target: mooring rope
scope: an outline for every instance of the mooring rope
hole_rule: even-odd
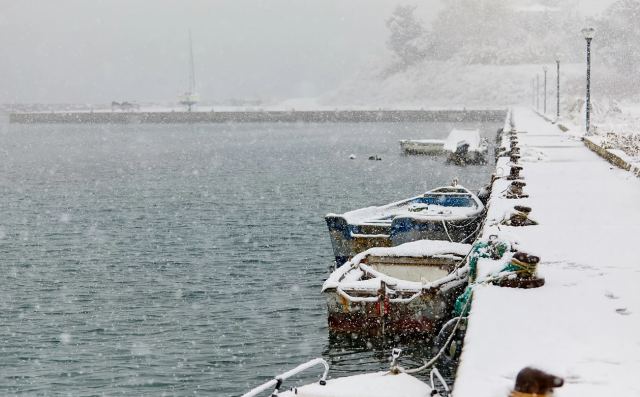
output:
[[[453,339],[458,328],[464,316],[459,316],[450,334],[444,344],[432,359],[417,368],[407,370],[401,367],[397,367],[400,371],[409,374],[413,374],[421,372],[435,364],[440,357],[442,356]],[[505,272],[492,277],[488,277],[481,281],[474,283],[470,288],[474,288],[479,285],[484,284],[510,276],[519,273],[517,272]],[[468,299],[465,303],[460,313],[465,313],[472,300],[473,299]]]
[[[463,243],[472,236],[476,234],[479,230],[481,226],[481,222],[480,224],[479,222],[475,230],[467,237],[460,242],[461,243]],[[475,242],[479,239],[477,238],[475,239],[473,243],[475,244]]]
[[[452,238],[449,233],[445,220],[443,220],[441,221],[447,236],[449,239],[449,241],[453,243],[454,242]]]
[[[451,333],[442,347],[438,352],[432,359],[425,363],[421,366],[417,368],[407,370],[399,366],[400,371],[409,374],[413,374],[421,372],[435,364],[445,351],[447,347],[452,340],[454,336],[463,317],[464,316],[459,316],[457,320]],[[464,313],[471,301],[471,299],[468,299],[463,308],[462,313]]]
[[[399,370],[408,374],[414,374],[423,371],[436,363],[438,359],[442,356],[451,342],[464,316],[459,316],[450,334],[442,347],[432,359],[417,368],[407,370],[399,366]],[[478,285],[483,284],[515,274],[518,272],[508,272],[484,279],[471,285],[472,290]],[[471,249],[462,260],[458,263],[454,269],[454,271],[460,269],[467,260],[473,251],[473,249]],[[484,214],[484,219],[479,223],[478,228],[483,228],[486,224],[488,211],[485,207]],[[472,299],[468,299],[463,306],[461,313],[465,313]],[[482,237],[478,234],[471,245],[475,245]],[[445,231],[448,233],[445,224]]]
[[[531,274],[535,272],[536,268],[536,264],[528,263],[519,260],[515,258],[512,258],[510,264],[510,265],[516,269],[516,272],[521,273],[529,273]]]

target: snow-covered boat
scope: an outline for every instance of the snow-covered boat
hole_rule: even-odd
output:
[[[400,143],[401,150],[408,154],[413,154],[436,155],[442,154],[445,152],[444,147],[445,141],[436,139],[424,139],[420,140],[401,140]]]
[[[463,262],[472,245],[432,240],[422,240],[387,248],[372,248],[358,255],[334,271],[324,283],[322,289],[327,301],[329,328],[335,331],[348,332],[390,332],[398,334],[415,333],[435,333],[443,321],[451,314],[455,300],[463,291],[467,284],[468,267]]]
[[[329,214],[325,217],[328,227],[337,266],[341,265],[355,255],[373,247],[388,247],[422,239],[441,240],[456,242],[467,242],[472,241],[480,227],[484,206],[477,196],[465,188],[454,183],[452,186],[440,187],[429,191],[419,196],[378,207],[369,207],[340,214]]]
[[[432,368],[430,376],[431,386],[411,375],[396,363],[400,350],[394,349],[391,368],[390,370],[343,377],[327,380],[329,368],[328,362],[320,358],[314,359],[280,375],[246,393],[241,397],[255,397],[266,391],[272,391],[271,396],[292,397],[413,397],[438,396],[435,384],[435,380],[439,381],[445,392],[449,392],[448,386],[436,368]],[[284,381],[304,371],[318,365],[324,365],[324,371],[319,381],[290,389],[285,391],[280,391]]]
[[[482,164],[486,163],[488,151],[488,141],[481,138],[479,130],[452,129],[444,144],[444,150],[448,155],[447,161],[460,165],[469,164]]]

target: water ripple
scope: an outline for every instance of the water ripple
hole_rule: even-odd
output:
[[[441,159],[401,156],[397,142],[400,138],[446,136],[450,124],[362,124],[149,126],[12,125],[2,140],[9,149],[0,161],[3,168],[0,231],[0,331],[0,394],[143,395],[238,395],[265,380],[304,361],[322,355],[331,362],[333,376],[386,367],[389,348],[400,345],[407,350],[406,362],[419,362],[427,353],[426,342],[372,341],[357,337],[334,337],[327,333],[324,300],[319,291],[331,260],[331,249],[322,215],[409,197],[459,175],[461,183],[477,188],[487,180],[491,167],[462,169],[442,166]],[[497,126],[468,124],[492,133]],[[383,157],[382,163],[365,160],[371,153]],[[349,161],[350,152],[359,157]]]

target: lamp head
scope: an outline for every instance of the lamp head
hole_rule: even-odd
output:
[[[583,35],[586,40],[592,40],[595,35],[595,29],[591,27],[589,27],[582,29],[582,31],[581,31]]]

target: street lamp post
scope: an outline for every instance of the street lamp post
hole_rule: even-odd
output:
[[[532,98],[531,96],[532,102],[532,107],[536,106],[535,105],[535,80],[533,77],[531,80],[531,92]]]
[[[560,61],[556,59],[556,67],[557,65],[556,71],[556,75],[557,79],[556,83],[556,101],[557,109],[556,116],[559,120],[560,114]]]
[[[585,103],[586,111],[586,134],[589,135],[590,133],[590,113],[591,109],[590,86],[591,58],[591,42],[595,34],[595,28],[585,28],[581,30],[587,44],[586,51],[587,59],[586,57],[587,64],[586,97],[586,105]]]
[[[547,110],[547,70],[548,70],[547,66],[545,66],[543,67],[544,75],[544,87],[543,110],[543,114],[546,114]]]
[[[539,84],[539,74],[536,74],[536,111],[540,112],[539,111]]]

